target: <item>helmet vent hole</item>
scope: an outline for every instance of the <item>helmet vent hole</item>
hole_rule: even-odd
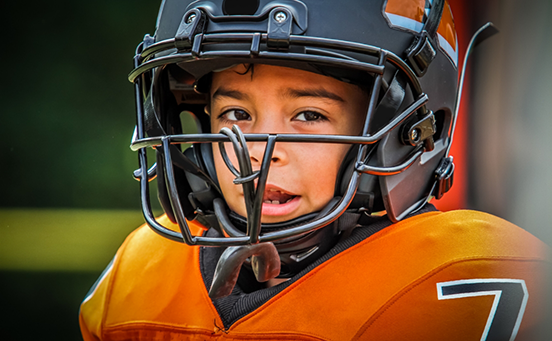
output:
[[[223,13],[226,15],[251,15],[255,14],[259,6],[259,0],[224,0],[222,5]]]

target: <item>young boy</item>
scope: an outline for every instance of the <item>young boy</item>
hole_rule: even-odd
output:
[[[129,77],[136,85],[138,121],[132,148],[140,151],[140,169],[134,173],[141,182],[142,205],[147,224],[131,234],[81,305],[81,329],[85,340],[209,340],[213,339],[254,340],[400,340],[491,340],[538,339],[544,312],[546,269],[549,264],[549,248],[530,234],[499,218],[473,211],[438,212],[428,201],[433,196],[441,197],[451,186],[453,165],[447,151],[454,131],[457,75],[455,34],[451,13],[446,2],[434,0],[427,9],[425,1],[269,1],[165,1],[162,5],[154,40],[147,35],[135,58],[136,68]],[[147,182],[157,176],[158,196],[166,214],[156,220],[151,212]],[[147,146],[156,148],[156,166],[147,170]],[[196,122],[198,132],[185,134],[191,122]],[[182,151],[182,143],[194,144]]]

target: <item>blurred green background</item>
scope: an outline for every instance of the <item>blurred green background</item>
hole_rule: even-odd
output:
[[[125,79],[131,68],[134,49],[146,33],[153,34],[160,0],[77,1],[57,0],[52,2],[29,0],[0,2],[0,30],[3,34],[0,57],[2,68],[0,87],[0,180],[0,340],[79,340],[78,309],[80,302],[129,232],[144,222],[139,210],[138,185],[130,175],[137,166],[136,155],[128,148],[134,125],[133,86]],[[513,221],[552,245],[552,231],[547,213],[552,206],[552,154],[549,147],[552,99],[552,64],[547,61],[552,52],[552,0],[525,2],[514,0],[459,0],[468,7],[467,16],[474,21],[468,31],[473,32],[484,21],[493,20],[501,30],[501,34],[485,43],[474,55],[475,61],[471,68],[468,136],[464,138],[469,150],[469,173],[467,186],[467,207],[483,210]]]
[[[0,87],[1,107],[0,194],[0,340],[79,340],[78,311],[80,302],[129,232],[144,222],[139,210],[138,183],[132,179],[131,172],[137,166],[136,155],[128,148],[134,124],[133,86],[125,78],[131,69],[134,49],[146,33],[154,34],[156,16],[160,1],[128,0],[71,1],[67,0],[45,1],[2,1],[0,5],[0,31],[3,35],[0,55],[2,68]]]
[[[83,207],[106,208],[136,208],[136,185],[128,181],[129,169],[136,166],[136,157],[128,148],[134,124],[133,86],[125,79],[132,66],[133,51],[145,33],[153,34],[159,1],[102,0],[90,2],[84,1],[57,0],[53,2],[39,1],[3,1],[1,7],[3,40],[2,45],[2,81],[0,85],[2,100],[2,138],[4,145],[0,153],[3,166],[0,170],[2,179],[11,184],[0,197],[0,205],[4,207]]]

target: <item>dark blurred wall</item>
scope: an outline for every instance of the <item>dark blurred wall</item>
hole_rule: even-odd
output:
[[[470,69],[472,77],[469,134],[470,153],[469,202],[471,207],[494,214],[518,225],[552,246],[552,224],[548,215],[552,208],[552,150],[550,140],[552,125],[552,65],[550,61],[552,54],[552,0],[529,1],[507,0],[487,0],[481,10],[473,12],[475,17],[493,21],[500,30],[499,34],[481,45],[474,54],[475,62]],[[548,318],[547,335],[552,334],[552,282],[549,282],[548,297],[532,297],[538,300],[548,300],[548,312],[543,315]],[[549,336],[538,340],[550,340]]]
[[[501,32],[482,44],[474,54],[475,63],[470,70],[472,74],[470,124],[470,206],[494,214],[511,221],[552,245],[552,224],[547,214],[552,208],[552,151],[550,139],[552,126],[552,39],[552,1],[487,0],[480,11],[474,11],[474,17],[493,21]]]

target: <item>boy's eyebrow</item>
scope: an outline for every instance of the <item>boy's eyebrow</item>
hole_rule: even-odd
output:
[[[305,89],[299,89],[287,88],[283,93],[283,97],[290,97],[294,98],[305,97],[314,97],[325,98],[330,99],[335,101],[346,102],[343,98],[338,95],[323,88]],[[243,100],[248,98],[249,96],[245,93],[238,90],[233,90],[227,89],[223,87],[219,87],[213,94],[212,99],[215,100],[220,97],[228,97],[239,100]]]
[[[220,87],[212,94],[212,99],[215,100],[220,97],[229,97],[234,99],[241,100],[245,99],[249,96],[247,94],[240,91],[236,90],[225,89],[224,87]]]
[[[346,102],[343,98],[338,95],[323,88],[305,89],[295,89],[289,88],[285,91],[284,96],[296,98],[301,97],[320,97],[342,102]]]

